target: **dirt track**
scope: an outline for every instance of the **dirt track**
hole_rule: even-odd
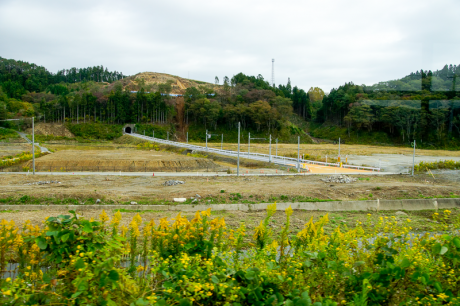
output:
[[[59,176],[42,175],[30,176],[11,174],[0,176],[0,198],[18,198],[24,195],[40,198],[39,203],[52,203],[54,198],[61,199],[73,198],[82,203],[91,203],[98,198],[116,203],[126,203],[132,201],[136,201],[141,204],[150,204],[171,203],[173,198],[182,197],[189,198],[198,194],[202,197],[199,203],[252,203],[276,201],[304,201],[313,199],[334,200],[385,199],[450,196],[459,193],[458,183],[443,179],[441,175],[436,175],[437,181],[433,184],[426,175],[419,175],[414,178],[403,175],[379,176],[364,176],[354,183],[346,184],[326,183],[320,180],[323,176],[285,177],[210,177],[178,177],[177,180],[185,181],[184,185],[168,186],[163,185],[164,181],[175,178],[156,177],[84,176]],[[28,185],[24,184],[47,180],[58,180],[62,184]]]

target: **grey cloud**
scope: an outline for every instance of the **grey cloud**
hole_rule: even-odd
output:
[[[34,62],[53,71],[64,68],[100,65],[129,74],[147,71],[165,72],[195,79],[212,82],[217,74],[220,79],[241,72],[253,75],[262,74],[268,81],[271,77],[271,59],[275,58],[275,82],[285,84],[289,76],[293,84],[306,89],[316,85],[327,91],[349,81],[359,84],[369,84],[399,78],[419,69],[440,69],[445,64],[459,64],[459,39],[457,19],[460,3],[454,0],[431,1],[427,0],[387,1],[340,0],[322,1],[236,1],[229,2],[205,0],[201,1],[39,1],[0,1],[0,56]]]

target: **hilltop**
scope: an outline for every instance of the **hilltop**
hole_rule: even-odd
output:
[[[170,83],[171,87],[171,94],[183,94],[187,88],[205,86],[212,90],[216,90],[220,86],[211,83],[195,80],[184,78],[170,74],[154,72],[142,72],[128,78],[129,82],[127,86],[134,86],[138,87],[144,82],[142,86],[145,88],[149,88],[153,91],[157,90],[159,85],[164,84]]]

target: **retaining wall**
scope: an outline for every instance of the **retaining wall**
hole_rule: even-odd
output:
[[[415,199],[393,200],[344,201],[316,202],[282,203],[277,203],[277,210],[284,210],[290,206],[294,209],[300,210],[317,211],[378,211],[383,210],[387,211],[396,210],[404,210],[408,211],[415,210],[430,210],[460,208],[460,198],[441,198],[439,199]],[[99,210],[104,209],[108,210],[125,209],[134,210],[173,211],[187,211],[189,212],[202,211],[210,208],[215,211],[221,210],[232,211],[238,210],[243,211],[250,211],[265,210],[270,203],[264,203],[262,204],[222,204],[200,205],[184,204],[186,205],[0,205],[0,209],[5,210],[18,210],[22,211],[39,210],[53,210],[57,209],[83,211],[84,210]]]

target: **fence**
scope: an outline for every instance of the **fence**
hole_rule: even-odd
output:
[[[299,163],[300,164],[313,164],[325,166],[336,167],[340,167],[340,163],[331,163],[301,159],[293,158],[289,157],[272,155],[257,153],[240,152],[239,157],[243,158],[266,162],[271,162],[275,164],[287,166],[295,166]],[[196,151],[209,152],[227,156],[236,157],[238,153],[235,151],[219,149],[208,147],[208,148],[191,144],[172,141],[146,136],[134,133],[130,134],[126,134],[134,137],[167,145],[170,145]],[[345,165],[349,168],[356,168],[364,170],[375,171],[380,171],[380,168],[374,167],[368,167]]]

